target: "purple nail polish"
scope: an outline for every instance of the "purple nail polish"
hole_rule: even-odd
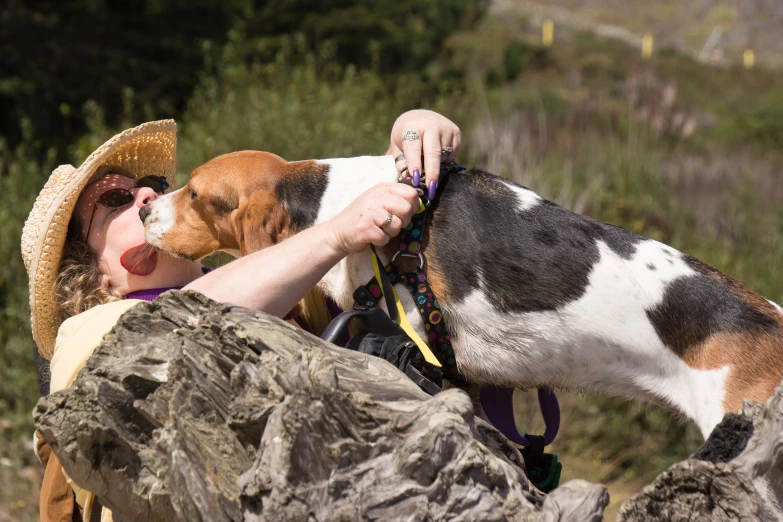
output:
[[[419,169],[413,169],[413,176],[412,180],[413,184],[414,187],[418,187],[420,185],[421,177]]]
[[[437,187],[437,183],[436,181],[432,181],[429,186],[428,189],[428,198],[431,200],[435,199]]]
[[[419,196],[423,196],[424,195],[424,191],[422,189],[418,188],[416,188],[416,191]]]

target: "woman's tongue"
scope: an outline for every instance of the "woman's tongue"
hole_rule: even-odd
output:
[[[126,251],[121,257],[120,261],[122,265],[129,273],[140,276],[146,276],[153,272],[156,266],[158,251],[151,245],[147,243],[143,243]]]

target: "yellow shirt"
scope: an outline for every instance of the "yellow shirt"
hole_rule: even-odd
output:
[[[63,322],[58,331],[50,367],[51,371],[50,393],[65,389],[71,385],[86,362],[103,338],[115,325],[122,314],[135,305],[145,301],[134,299],[127,299],[96,306]],[[90,520],[94,498],[93,494],[74,483],[63,470],[67,482],[73,489],[76,495],[76,502],[84,509],[84,520]],[[108,522],[112,520],[111,511],[105,508],[101,512],[101,522]]]
[[[87,360],[102,340],[105,334],[113,328],[121,315],[133,306],[146,301],[134,299],[126,299],[96,306],[64,321],[58,331],[50,367],[51,373],[50,393],[54,393],[70,386]]]
[[[126,299],[96,306],[64,321],[60,327],[56,338],[54,352],[50,366],[51,373],[50,392],[53,393],[69,387],[103,338],[116,324],[122,314],[135,305],[146,301],[135,299]],[[75,484],[64,472],[66,481],[73,489],[76,494],[76,501],[84,509],[84,519],[89,520],[95,495]],[[103,508],[101,522],[108,522],[112,521],[110,510]],[[292,324],[296,325],[295,320],[290,320]]]

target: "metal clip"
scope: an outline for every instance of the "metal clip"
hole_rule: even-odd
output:
[[[398,256],[416,258],[417,256],[420,262],[419,269],[423,269],[424,260],[422,255],[420,251],[418,254],[419,255],[403,253],[401,251],[397,251],[393,256],[391,260],[392,264]]]

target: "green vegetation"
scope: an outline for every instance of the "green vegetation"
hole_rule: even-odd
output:
[[[436,56],[450,30],[470,26],[486,10],[487,0],[399,0],[381,5],[369,0],[329,0],[315,3],[298,0],[259,2],[252,0],[200,0],[178,1],[153,0],[115,3],[104,0],[79,0],[67,2],[43,0],[32,2],[11,2],[0,11],[0,127],[9,142],[16,144],[22,137],[19,121],[23,116],[31,121],[39,137],[59,146],[61,151],[72,144],[67,138],[87,130],[81,107],[90,99],[106,110],[106,122],[112,127],[118,127],[124,106],[123,91],[131,87],[136,97],[132,118],[139,120],[151,117],[180,115],[199,79],[204,58],[220,57],[224,44],[243,33],[243,60],[270,61],[299,34],[304,36],[318,66],[328,67],[331,62],[361,66],[374,65],[387,74],[416,70]],[[337,51],[322,55],[325,48]]]
[[[192,168],[219,154],[240,149],[266,149],[291,160],[384,153],[393,119],[404,110],[421,106],[439,110],[456,121],[463,130],[462,164],[479,166],[513,179],[568,208],[663,241],[718,267],[774,301],[783,301],[783,271],[773,270],[783,257],[782,179],[783,108],[778,97],[781,72],[712,69],[674,51],[659,52],[651,63],[640,63],[636,50],[586,34],[556,30],[556,45],[549,50],[538,47],[539,29],[520,17],[487,17],[478,24],[419,40],[415,36],[446,10],[448,20],[472,20],[482,7],[482,2],[419,2],[421,17],[412,17],[402,40],[390,28],[378,29],[389,13],[370,13],[367,2],[344,2],[333,9],[351,9],[352,17],[323,18],[379,30],[376,44],[363,46],[336,38],[320,40],[311,31],[326,25],[337,36],[351,31],[304,17],[306,27],[299,36],[289,37],[287,11],[257,10],[237,22],[210,38],[211,44],[179,48],[176,89],[140,81],[155,73],[132,70],[126,76],[109,67],[109,92],[92,92],[88,75],[62,111],[42,94],[42,84],[19,73],[12,85],[31,81],[28,103],[40,105],[25,119],[25,106],[5,100],[0,114],[9,129],[7,140],[0,141],[0,238],[5,246],[0,257],[0,482],[13,485],[0,495],[0,519],[35,520],[35,490],[40,478],[29,444],[32,427],[30,413],[38,397],[28,320],[27,281],[18,247],[22,224],[48,174],[59,163],[78,163],[114,132],[146,120],[176,115],[179,124],[178,173],[181,185]],[[566,476],[610,483],[619,499],[698,447],[700,437],[694,428],[665,412],[612,398],[563,393],[563,431],[553,447],[564,463]],[[527,393],[517,414],[520,426],[529,431],[541,430],[533,393]],[[406,41],[417,40],[414,63],[394,68]],[[172,17],[168,2],[151,10],[151,30]],[[158,63],[142,54],[117,58],[149,68]],[[279,32],[261,33],[256,24],[275,17]],[[8,93],[8,83],[0,82],[0,97]],[[365,42],[366,33],[358,32],[356,41]],[[114,50],[135,49],[126,42]]]
[[[40,484],[40,475],[32,464],[35,459],[30,446],[32,425],[31,412],[38,395],[37,375],[29,326],[29,312],[27,279],[20,252],[21,230],[47,172],[51,172],[54,164],[52,150],[41,157],[35,157],[39,146],[34,140],[28,122],[23,122],[24,138],[21,144],[11,150],[0,137],[0,243],[5,247],[0,250],[0,359],[0,483],[8,485],[9,490],[0,495],[0,520],[13,520],[13,517],[3,518],[4,504],[13,502],[20,513],[37,513],[35,496],[30,492],[35,492]],[[19,473],[25,466],[30,471]]]
[[[656,48],[672,47],[681,52],[696,56],[708,63],[720,65],[741,64],[744,49],[751,48],[755,50],[757,63],[770,67],[780,67],[783,63],[783,40],[781,34],[783,15],[783,4],[764,0],[746,0],[742,2],[728,2],[724,0],[705,0],[698,2],[684,2],[677,0],[660,0],[653,2],[642,0],[603,0],[588,2],[581,0],[551,0],[547,2],[536,2],[523,0],[512,2],[498,2],[499,6],[542,16],[552,16],[554,11],[560,13],[567,12],[570,22],[577,22],[582,26],[596,26],[600,24],[609,24],[622,27],[637,38],[645,34],[654,35]]]

